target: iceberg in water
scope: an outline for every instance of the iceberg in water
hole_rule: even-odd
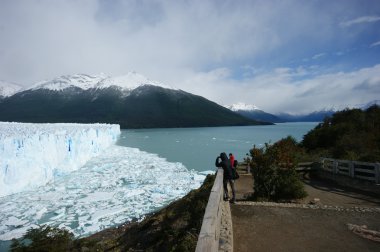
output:
[[[120,133],[120,126],[107,124],[70,124],[66,123],[52,124],[44,124],[22,123],[0,122],[0,197],[7,195],[32,189],[45,184],[63,175],[76,170],[82,166],[89,160],[103,151],[116,142]]]

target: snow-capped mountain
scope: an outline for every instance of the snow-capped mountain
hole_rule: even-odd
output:
[[[16,84],[3,81],[0,80],[0,98],[8,97],[16,93],[22,89],[22,87],[21,86]]]
[[[274,123],[283,122],[280,118],[276,117],[276,116],[259,109],[257,106],[240,102],[238,103],[226,106],[225,107],[241,115],[250,119],[265,122],[269,122]]]
[[[153,81],[139,74],[133,72],[119,77],[110,77],[103,74],[94,76],[84,74],[68,75],[55,78],[51,80],[37,83],[31,87],[6,98],[0,100],[0,121],[35,122],[39,123],[48,122],[105,123],[119,124],[123,128],[183,127],[221,126],[264,124],[261,122],[253,121],[223,107],[202,97],[191,94],[184,91],[171,88],[161,83]]]
[[[66,75],[55,78],[51,80],[39,82],[30,87],[31,90],[46,89],[56,91],[60,91],[71,87],[75,87],[79,88],[83,90],[96,89],[105,89],[110,87],[114,87],[118,88],[122,90],[132,90],[144,85],[150,85],[157,86],[165,88],[170,88],[170,87],[159,82],[151,80],[142,75],[135,72],[130,72],[125,75],[121,76],[111,77],[104,74],[96,75],[79,74],[71,75]]]
[[[236,112],[239,111],[249,111],[260,110],[257,106],[243,103],[241,102],[230,105],[226,105],[225,107],[231,110]]]
[[[339,111],[341,111],[345,109],[358,109],[365,110],[371,107],[376,105],[379,106],[380,104],[380,100],[374,100],[367,103],[362,104],[350,105],[346,105],[336,106],[329,108],[327,108],[309,113],[303,114],[296,114],[282,113],[276,114],[276,116],[287,122],[319,122],[323,121],[326,117],[330,117],[335,113]]]

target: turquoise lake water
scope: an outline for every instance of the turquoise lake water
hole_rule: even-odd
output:
[[[304,135],[318,124],[317,122],[300,122],[298,123],[283,123],[274,125],[262,126],[221,127],[190,128],[152,129],[122,130],[121,136],[118,142],[119,145],[138,148],[143,151],[155,153],[171,162],[178,162],[182,163],[189,169],[193,169],[198,171],[215,170],[214,166],[215,158],[222,152],[233,153],[238,161],[242,161],[253,145],[260,147],[267,143],[273,143],[281,139],[290,135],[294,137],[298,141],[302,141]]]

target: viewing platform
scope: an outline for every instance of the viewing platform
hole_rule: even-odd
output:
[[[256,202],[247,200],[253,193],[253,179],[252,174],[248,174],[245,169],[239,168],[240,178],[235,181],[235,185],[237,200],[236,204],[225,203],[222,197],[222,172],[218,172],[206,211],[197,246],[197,251],[315,251],[380,251],[380,194],[340,185],[332,180],[322,179],[316,176],[308,168],[300,174],[308,195],[305,199],[292,203]],[[377,171],[373,170],[370,174],[375,175]],[[375,188],[380,186],[373,183]]]

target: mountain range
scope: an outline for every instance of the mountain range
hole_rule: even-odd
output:
[[[258,106],[241,103],[236,103],[236,104],[225,106],[227,108],[233,111],[253,120],[269,122],[275,123],[292,122],[319,122],[323,121],[325,117],[330,117],[336,112],[343,109],[326,109],[322,110],[304,114],[293,114],[285,113],[271,114],[259,109]],[[358,108],[364,110],[374,105],[380,105],[380,100],[375,100],[365,104],[358,104],[350,107],[353,108]]]
[[[97,76],[81,74],[63,76],[47,81],[37,83],[26,89],[22,89],[16,85],[0,82],[0,121],[32,122],[37,123],[48,122],[52,123],[61,122],[94,123],[117,123],[123,128],[148,128],[181,127],[226,126],[260,125],[269,123],[256,121],[245,117],[204,98],[184,91],[172,88],[161,83],[152,81],[139,74],[133,72],[121,77],[109,77],[102,74]]]
[[[202,97],[181,90],[175,89],[159,82],[152,81],[136,72],[131,72],[123,76],[111,77],[102,74],[94,76],[83,74],[61,76],[48,81],[39,82],[28,88],[23,88],[18,84],[0,81],[0,121],[37,122],[41,122],[116,123],[120,124],[122,128],[187,127],[220,126],[255,125],[288,122],[314,122],[323,121],[324,117],[333,115],[337,110],[333,109],[317,111],[310,113],[297,115],[284,113],[272,114],[264,111],[253,105],[238,103],[223,107]],[[380,104],[379,99],[369,103],[353,106],[362,109],[367,108],[374,104]]]
[[[259,108],[254,105],[250,105],[242,103],[238,103],[234,104],[225,106],[227,108],[245,117],[250,118],[250,119],[259,121],[266,122],[278,123],[285,122],[285,120],[275,115],[271,114],[259,109]]]

